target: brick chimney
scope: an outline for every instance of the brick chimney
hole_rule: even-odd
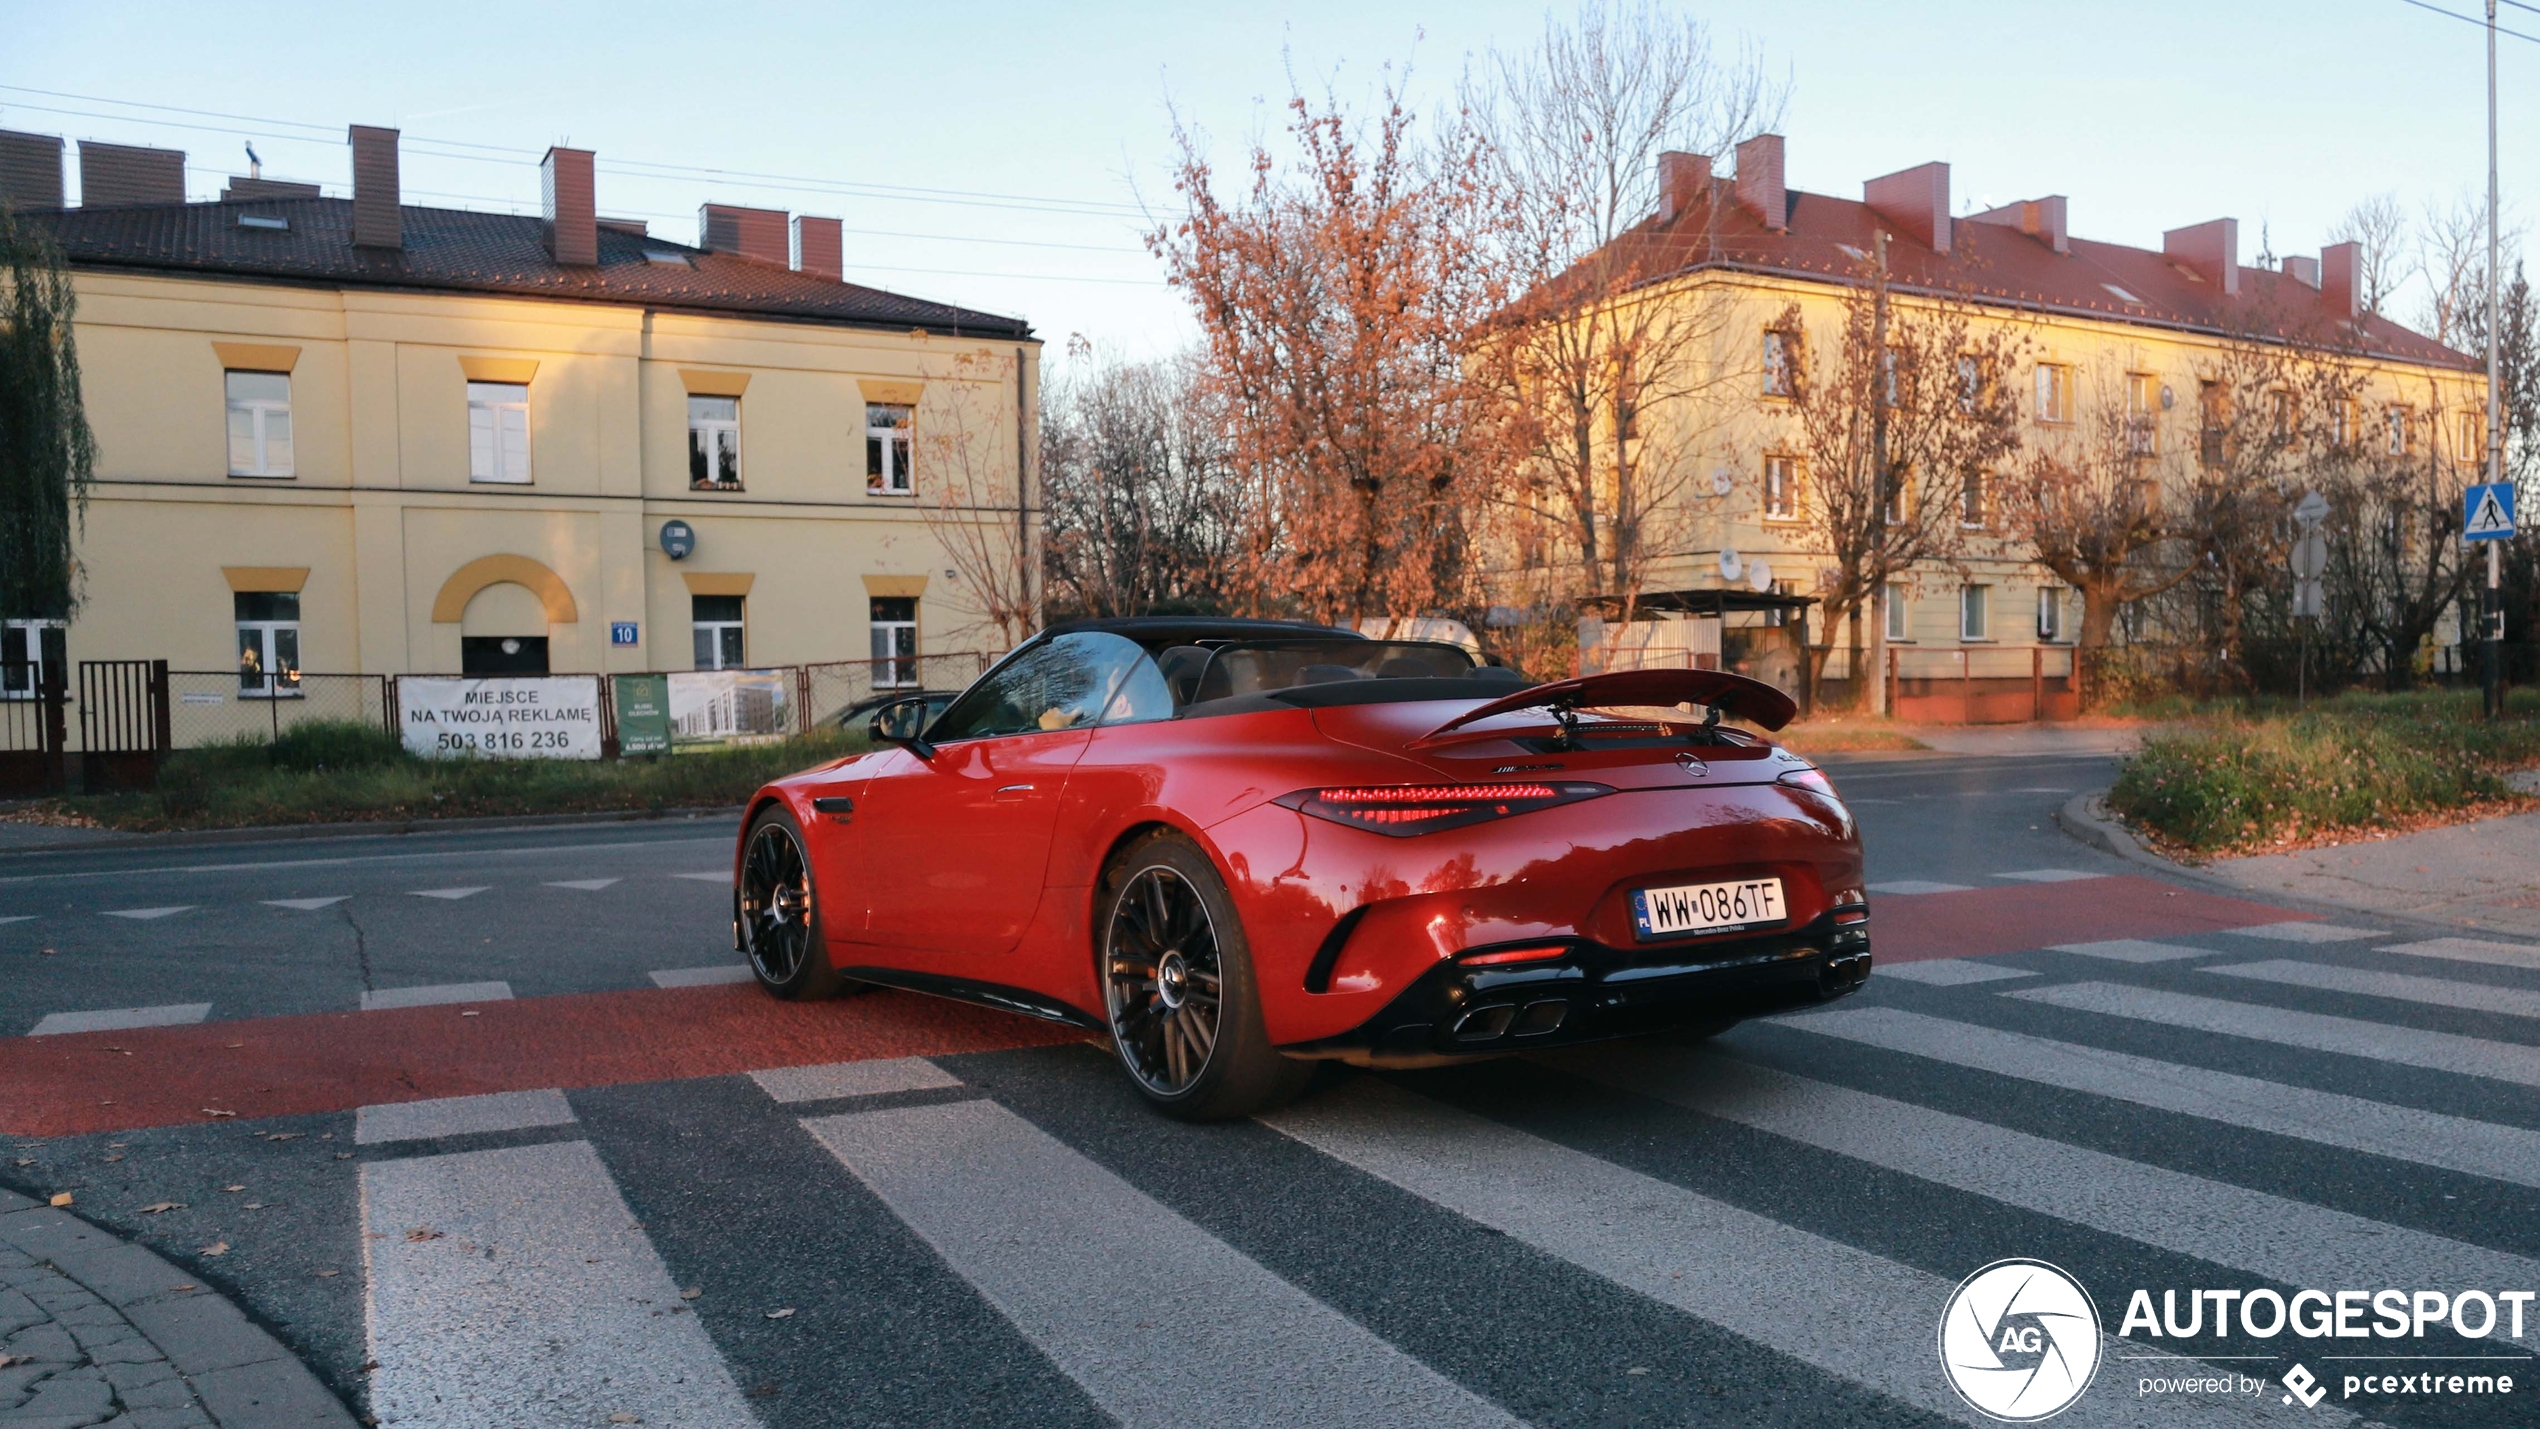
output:
[[[184,204],[184,152],[83,140],[79,145],[82,207],[114,207]]]
[[[1769,231],[1786,231],[1788,206],[1784,180],[1784,137],[1776,134],[1763,134],[1742,142],[1736,147],[1736,198],[1741,205],[1756,213]]]
[[[2186,228],[2164,232],[2163,239],[2165,256],[2219,287],[2226,296],[2238,296],[2239,290],[2238,236],[2236,219],[2224,218]]]
[[[2059,195],[2016,202],[1971,216],[1967,221],[2013,227],[2042,243],[2058,254],[2068,254],[2070,250],[2066,197]]]
[[[61,137],[0,130],[0,208],[14,210],[61,209],[64,205],[64,143]]]
[[[221,195],[221,202],[233,202],[287,199],[314,198],[322,196],[319,184],[266,178],[259,176],[234,176],[228,182]]]
[[[800,216],[793,219],[793,267],[802,272],[834,281],[843,281],[843,249],[842,220],[835,218]]]
[[[399,170],[399,130],[354,124],[347,130],[352,152],[353,186],[353,243],[359,247],[402,249],[402,223]]]
[[[709,203],[701,206],[699,223],[700,247],[777,265],[789,267],[790,243],[786,211]]]
[[[551,147],[542,160],[542,186],[548,250],[560,266],[593,266],[597,264],[597,224],[594,182],[594,157],[591,151]]]
[[[1657,216],[1660,223],[1670,222],[1691,207],[1707,200],[1712,178],[1710,156],[1679,151],[1663,151],[1659,156],[1657,166],[1659,197]]]
[[[1864,203],[1875,212],[1897,224],[1904,233],[1937,252],[1948,253],[1952,246],[1949,170],[1947,163],[1935,161],[1867,181],[1864,186]]]
[[[2332,316],[2350,322],[2361,313],[2362,265],[2361,243],[2350,241],[2326,246],[2320,256],[2320,286],[2324,300]]]
[[[2321,288],[2320,261],[2314,258],[2298,256],[2287,256],[2282,261],[2281,270],[2284,275],[2314,290]]]

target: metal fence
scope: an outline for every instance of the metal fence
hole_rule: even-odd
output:
[[[2006,723],[2075,718],[2079,712],[2079,693],[2073,680],[2076,651],[2068,646],[1922,648],[1889,646],[1886,675],[1889,710],[1901,720],[1957,724]]]
[[[287,680],[231,671],[170,671],[171,743],[175,749],[227,743],[271,743],[296,725],[316,721],[363,723],[395,733],[388,692],[388,675],[303,673]]]
[[[59,664],[41,666],[12,662],[0,665],[0,797],[24,797],[60,791],[66,782],[65,752],[69,744],[67,717],[68,694]]]

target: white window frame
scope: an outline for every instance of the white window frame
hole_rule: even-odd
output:
[[[740,430],[740,398],[718,394],[689,394],[688,432],[691,490],[728,491],[743,489],[745,476],[741,453]],[[732,414],[729,418],[699,415],[694,405],[698,400],[732,403]],[[727,483],[714,477],[721,468],[720,458],[723,442],[717,439],[728,439],[733,478]],[[695,478],[695,458],[702,440],[708,456],[708,481],[700,485]]]
[[[1989,602],[1992,587],[1988,584],[1971,582],[1961,586],[1960,615],[1960,639],[1962,643],[1989,643],[1992,639],[1989,633]]]
[[[296,475],[296,433],[291,411],[290,373],[232,368],[224,371],[224,433],[230,477],[289,478]],[[242,396],[234,391],[233,377],[277,377],[284,384],[282,398]],[[247,419],[246,448],[250,460],[240,462],[239,434],[235,429],[241,416]],[[282,434],[277,444],[272,432],[278,416]],[[278,461],[273,448],[278,445],[281,449]]]
[[[2037,638],[2042,643],[2050,644],[2061,643],[2064,638],[2063,609],[2063,590],[2056,585],[2039,586],[2037,609]]]
[[[470,481],[479,483],[528,484],[532,481],[528,384],[468,381],[467,389],[470,453]]]
[[[21,634],[28,658],[18,667],[25,672],[22,682],[16,670],[0,672],[0,699],[22,701],[35,699],[44,684],[45,659],[43,635],[46,630],[66,630],[66,622],[60,620],[29,618],[0,621],[0,629]]]
[[[2157,374],[2139,371],[2126,373],[2126,407],[2128,452],[2136,456],[2158,455],[2159,450],[2159,383]]]
[[[1911,643],[1910,622],[1910,600],[1905,587],[1899,583],[1891,581],[1885,584],[1883,598],[1885,639],[1891,643]]]
[[[1800,520],[1801,480],[1802,467],[1798,458],[1786,455],[1767,455],[1764,459],[1762,519],[1769,522],[1794,522]]]
[[[1762,370],[1762,395],[1767,397],[1786,398],[1793,396],[1795,388],[1795,368],[1798,344],[1797,335],[1788,329],[1769,327],[1763,331],[1761,352]]]
[[[2035,365],[2034,385],[2035,419],[2041,423],[2063,425],[2072,421],[2072,368],[2068,363],[2040,362]]]
[[[865,433],[867,445],[867,495],[897,497],[915,495],[913,449],[914,409],[910,404],[868,403]],[[877,414],[896,414],[899,421],[877,420]]]
[[[302,667],[298,662],[301,622],[296,618],[234,619],[235,641],[240,653],[239,699],[302,698],[304,694],[300,678]],[[287,666],[279,656],[280,634],[288,630],[294,659]],[[250,679],[248,672],[251,668],[259,672],[257,678]]]
[[[1969,472],[1962,481],[1960,496],[1960,525],[1962,529],[1984,530],[1988,524],[1986,501],[1988,493],[1986,487],[1987,473],[1979,470]]]
[[[916,598],[873,597],[868,601],[868,618],[871,634],[873,687],[877,689],[919,688],[922,682],[919,660],[918,629],[918,606]],[[884,620],[874,614],[874,606],[882,599],[905,599],[909,601],[910,618],[903,620]]]
[[[699,620],[695,618],[693,602],[699,598],[692,596],[692,656],[696,655],[696,636],[708,636],[705,645],[708,658],[691,660],[697,670],[747,669],[747,610],[746,597],[736,597],[742,602],[740,618],[729,620]],[[723,636],[726,631],[737,632],[740,637],[740,652],[728,664],[723,657]]]

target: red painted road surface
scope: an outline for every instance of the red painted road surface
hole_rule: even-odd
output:
[[[504,1091],[654,1081],[864,1059],[947,1054],[1068,1042],[1085,1037],[1080,1029],[887,989],[830,1003],[783,1003],[742,985],[576,995],[0,1040],[0,1132],[40,1137],[210,1121],[218,1111],[242,1119],[346,1110],[358,1106]]]
[[[2112,876],[2070,882],[1977,888],[1955,893],[1872,897],[1873,959],[1890,963],[2007,953],[2081,942],[2200,934],[2261,924],[2312,920],[2316,917],[2251,901],[2195,891],[2140,877]]]
[[[1076,1029],[915,994],[885,991],[828,1003],[783,1003],[744,985],[555,996],[525,1000],[205,1023],[187,1026],[0,1040],[0,1134],[68,1135],[205,1121],[341,1111],[359,1106],[504,1091],[654,1081],[863,1059],[947,1054],[1062,1043],[1086,1036]],[[2309,917],[2266,905],[2123,876],[1877,899],[1873,906],[1874,956],[1886,962],[1989,955],[2075,942],[2184,935]]]

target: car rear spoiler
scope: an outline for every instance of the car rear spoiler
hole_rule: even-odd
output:
[[[1634,706],[1669,706],[1684,703],[1706,706],[1720,714],[1744,720],[1768,730],[1779,730],[1798,714],[1793,698],[1770,684],[1730,672],[1694,669],[1647,669],[1586,676],[1539,685],[1482,705],[1432,730],[1420,743],[1437,739],[1463,727],[1500,714],[1536,708],[1553,710],[1558,717],[1576,709]]]

